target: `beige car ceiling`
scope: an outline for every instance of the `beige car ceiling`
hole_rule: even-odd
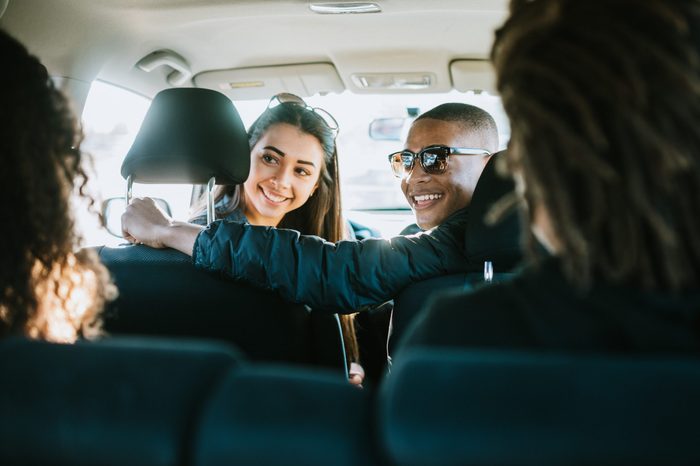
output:
[[[355,92],[440,92],[452,89],[489,88],[489,66],[486,62],[494,31],[507,15],[507,0],[378,0],[381,13],[324,15],[311,12],[308,1],[292,0],[8,0],[0,0],[0,10],[7,3],[0,25],[27,45],[47,66],[52,74],[85,83],[100,79],[149,96],[172,85],[167,76],[184,78],[174,85],[220,87],[232,83],[238,87],[237,98],[256,98],[261,92],[259,83],[276,73],[274,67],[288,66],[284,71],[309,94],[328,86],[330,91],[345,88]],[[377,76],[402,82],[422,79],[431,75],[429,89],[362,88],[357,84]],[[147,71],[136,65],[143,59],[161,52],[166,54]],[[330,67],[308,66],[328,63]],[[236,76],[245,76],[239,85]],[[264,90],[269,96],[273,87]]]

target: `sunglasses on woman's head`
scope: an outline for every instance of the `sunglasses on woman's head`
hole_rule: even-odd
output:
[[[302,98],[294,94],[288,93],[279,93],[272,97],[269,102],[267,107],[268,109],[273,108],[281,104],[290,104],[297,105],[305,109],[310,111],[322,119],[326,125],[333,133],[334,138],[336,137],[339,131],[339,127],[338,123],[332,115],[323,109],[309,106]]]
[[[490,152],[484,149],[450,147],[442,145],[432,145],[424,148],[417,153],[406,150],[401,151],[390,154],[388,157],[393,173],[397,178],[404,178],[410,174],[414,167],[415,161],[417,158],[421,166],[424,171],[429,174],[441,174],[445,172],[447,168],[450,155],[489,156]]]

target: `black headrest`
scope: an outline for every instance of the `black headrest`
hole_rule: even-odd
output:
[[[518,264],[522,258],[521,231],[521,222],[518,214],[514,209],[494,225],[487,225],[485,218],[494,204],[506,196],[514,193],[515,187],[513,180],[498,173],[496,166],[499,158],[505,156],[505,152],[499,152],[490,158],[479,179],[470,203],[465,248],[470,262],[479,263],[486,261],[493,261],[495,272],[504,272],[510,270]]]
[[[250,166],[250,152],[247,135],[239,115],[233,104],[225,95],[211,90],[195,88],[177,88],[162,91],[155,96],[132,146],[121,167],[121,174],[126,179],[130,174],[134,182],[145,183],[179,183],[206,184],[213,175],[217,184],[240,184],[247,178]]]

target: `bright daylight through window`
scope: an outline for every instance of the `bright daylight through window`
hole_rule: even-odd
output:
[[[385,236],[392,236],[414,221],[396,179],[392,174],[386,158],[389,153],[400,150],[412,117],[444,102],[465,102],[481,107],[493,115],[499,128],[502,149],[509,138],[509,127],[498,97],[485,94],[452,92],[444,94],[357,95],[348,92],[305,98],[309,105],[325,109],[335,117],[339,124],[338,148],[344,209],[349,218],[378,230]],[[91,88],[83,114],[85,140],[82,148],[93,156],[94,168],[91,172],[90,191],[100,202],[109,198],[124,197],[126,183],[120,174],[121,163],[136,135],[150,103],[148,99],[111,85],[96,81]],[[157,197],[167,200],[175,219],[188,219],[192,187],[188,185],[144,185],[134,184],[134,195]],[[82,230],[88,246],[100,244],[114,245],[124,242],[99,226],[96,217],[80,206],[78,213],[78,225]],[[380,118],[406,119],[397,129],[393,139],[385,140],[371,139],[369,132],[370,122]],[[247,128],[267,106],[268,100],[234,102]],[[119,228],[120,209],[112,209],[108,221],[113,228]]]

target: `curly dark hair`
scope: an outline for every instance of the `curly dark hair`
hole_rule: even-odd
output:
[[[0,56],[5,66],[0,76],[0,160],[0,216],[5,222],[0,252],[0,335],[24,334],[34,338],[69,341],[78,336],[91,337],[99,333],[101,323],[99,315],[105,300],[116,294],[106,269],[87,251],[76,252],[81,239],[74,231],[74,223],[70,210],[70,198],[75,186],[83,197],[88,177],[81,166],[82,156],[79,147],[82,136],[66,99],[55,87],[44,66],[17,41],[0,29]]]
[[[700,3],[688,0],[512,0],[510,18],[497,33],[492,55],[498,78],[498,87],[513,128],[508,161],[512,169],[522,174],[529,213],[542,205],[550,218],[559,253],[569,280],[584,289],[597,277],[609,282],[622,283],[645,289],[678,290],[696,287],[700,279],[700,98]]]

